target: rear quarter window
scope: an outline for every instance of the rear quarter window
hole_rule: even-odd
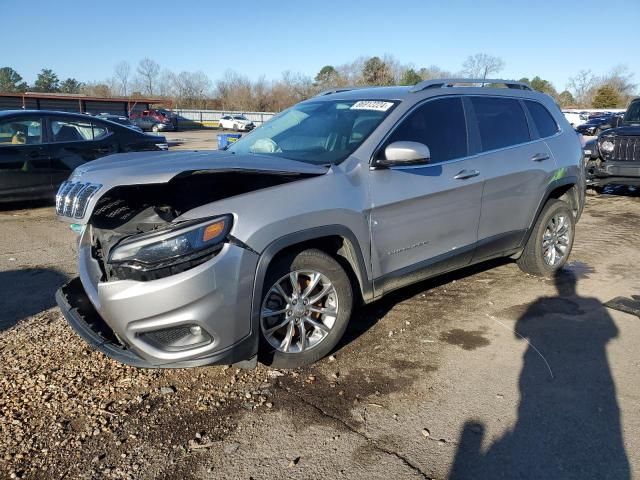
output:
[[[524,101],[525,104],[534,122],[539,134],[543,138],[551,136],[559,131],[559,127],[551,114],[544,106],[537,102],[531,101]]]
[[[494,97],[470,97],[481,139],[482,151],[488,151],[525,143],[531,140],[528,126],[524,112],[518,99]]]

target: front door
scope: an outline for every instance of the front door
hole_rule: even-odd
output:
[[[6,199],[37,198],[49,195],[53,192],[49,155],[42,138],[42,119],[36,116],[32,117],[19,116],[12,118],[6,118],[0,121],[0,195]]]
[[[469,152],[464,107],[460,97],[447,97],[427,101],[412,112],[396,127],[377,155],[383,155],[385,146],[396,141],[414,141],[427,145],[432,153],[428,164],[416,167],[393,167],[370,171],[371,196],[373,205],[370,218],[372,245],[372,268],[376,282],[376,295],[422,278],[465,266],[470,262],[476,242],[484,177],[475,160],[467,156]]]

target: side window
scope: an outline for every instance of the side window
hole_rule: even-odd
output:
[[[540,135],[543,138],[551,136],[558,132],[559,129],[557,124],[548,110],[544,106],[537,102],[531,101],[525,101],[525,103]]]
[[[80,141],[87,141],[101,138],[108,133],[106,127],[93,123],[89,119],[85,120],[76,119],[54,118],[51,122],[51,127],[54,143]]]
[[[410,114],[393,132],[385,145],[398,141],[410,141],[422,143],[429,147],[431,154],[431,164],[468,156],[466,123],[461,98],[445,98],[426,102]]]
[[[107,129],[106,125],[96,123],[92,123],[93,131],[93,139],[96,140],[101,139],[107,136],[109,132],[108,127]]]
[[[527,142],[531,140],[525,115],[519,101],[515,99],[492,97],[472,96],[470,99],[474,109],[482,145],[482,151],[494,150]]]
[[[42,136],[41,119],[20,118],[8,119],[0,122],[0,145],[15,145],[28,144],[32,145],[42,143]]]

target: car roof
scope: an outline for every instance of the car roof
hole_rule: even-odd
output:
[[[50,110],[5,110],[0,112],[0,118],[12,116],[23,116],[46,115],[66,116],[78,118],[83,118],[92,117],[92,115],[84,113],[79,113],[69,112]]]
[[[460,95],[495,95],[537,99],[545,98],[550,99],[548,95],[532,89],[526,84],[516,81],[497,79],[434,79],[424,81],[412,86],[359,87],[345,87],[326,91],[306,101],[339,100],[365,100],[418,101],[431,96],[455,94]],[[502,84],[509,88],[494,87],[494,84]],[[473,86],[481,83],[485,86]]]

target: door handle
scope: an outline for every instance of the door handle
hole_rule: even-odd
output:
[[[532,160],[536,162],[538,162],[546,160],[550,158],[550,157],[548,154],[544,153],[538,153],[534,155],[533,155],[531,159]]]
[[[462,170],[452,178],[462,180],[471,178],[479,175],[481,173],[477,170]]]

